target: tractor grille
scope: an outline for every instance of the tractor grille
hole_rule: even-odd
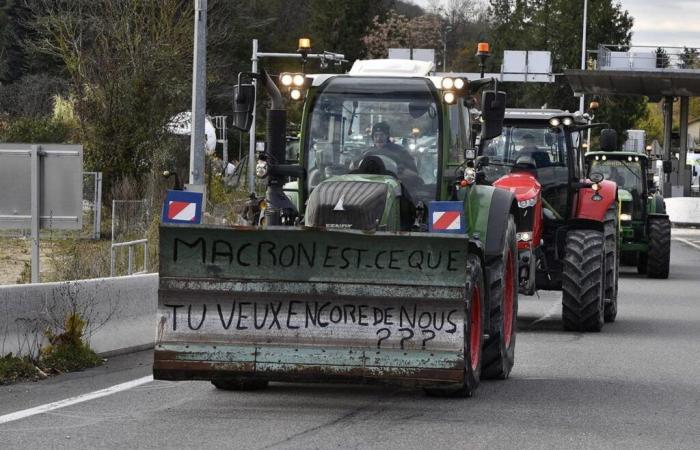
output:
[[[386,205],[388,185],[381,183],[354,181],[337,182],[321,183],[310,195],[307,207],[306,226],[320,226],[366,230],[376,228],[381,220]]]

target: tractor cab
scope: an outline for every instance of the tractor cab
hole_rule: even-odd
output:
[[[483,142],[481,154],[489,157],[489,164],[484,169],[486,181],[495,185],[505,183],[510,185],[507,175],[524,174],[530,175],[538,183],[543,201],[543,212],[546,219],[559,220],[568,218],[572,213],[573,195],[570,186],[572,182],[579,181],[582,177],[581,165],[579,161],[580,132],[571,130],[572,125],[582,124],[578,117],[562,110],[545,110],[507,109],[505,115],[503,133],[499,136]],[[518,200],[527,201],[536,195],[535,190],[530,188],[522,192],[523,196]],[[530,197],[526,198],[528,192]]]
[[[605,179],[615,182],[618,187],[618,196],[621,203],[621,212],[620,219],[623,226],[633,221],[642,223],[646,217],[646,200],[649,194],[647,185],[648,159],[644,154],[629,152],[609,152],[605,153],[590,152],[585,155],[589,174],[596,173],[602,174]]]

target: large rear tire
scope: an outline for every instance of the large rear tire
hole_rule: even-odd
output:
[[[474,255],[468,255],[467,262],[467,281],[466,288],[467,298],[465,302],[464,338],[464,380],[461,386],[453,387],[438,387],[426,388],[425,392],[429,395],[439,397],[471,397],[474,393],[479,384],[481,375],[484,325],[484,304],[485,294],[482,268],[479,258]]]
[[[619,282],[619,237],[618,214],[617,201],[611,206],[606,213],[604,223],[605,245],[605,289],[604,322],[614,322],[617,314],[618,280]]]
[[[269,382],[265,380],[251,379],[239,378],[219,378],[211,380],[211,382],[217,389],[231,391],[245,391],[260,390],[268,387]]]
[[[648,226],[649,234],[649,251],[647,257],[647,277],[652,278],[666,279],[669,275],[671,238],[671,224],[669,219],[665,217],[650,218]]]
[[[562,315],[564,329],[571,331],[601,331],[604,321],[604,291],[605,269],[605,246],[603,233],[592,230],[575,230],[567,232],[562,277]]]
[[[489,327],[489,336],[484,345],[482,379],[506,379],[509,375],[514,364],[514,359],[518,302],[518,278],[516,228],[514,218],[509,216],[501,257],[491,263],[487,271],[490,275],[488,280],[490,296]]]

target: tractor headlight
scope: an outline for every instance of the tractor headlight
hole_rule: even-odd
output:
[[[454,81],[454,88],[460,90],[464,88],[466,84],[463,78],[456,78]]]
[[[443,96],[445,103],[449,104],[453,104],[455,101],[455,94],[451,92],[445,92]]]
[[[443,89],[448,90],[452,89],[454,86],[454,79],[448,77],[444,77],[446,78],[443,78],[441,84]]]
[[[290,92],[290,96],[292,100],[298,100],[302,98],[302,94],[301,90],[297,89],[292,89]]]
[[[562,119],[562,122],[564,126],[571,126],[573,123],[573,119],[570,117],[566,117]]]
[[[516,233],[516,239],[519,241],[523,241],[528,242],[532,240],[532,233],[530,232],[518,232],[520,233]]]
[[[290,86],[293,82],[293,75],[288,73],[284,73],[280,75],[280,80],[283,86]]]
[[[535,197],[526,200],[518,201],[518,207],[521,208],[526,208],[535,206],[537,199]]]
[[[630,221],[632,220],[632,216],[629,214],[624,213],[620,215],[620,220],[623,221]]]
[[[561,123],[560,119],[555,117],[556,118],[551,118],[549,121],[550,126],[553,127],[558,127]]]
[[[304,85],[305,79],[303,75],[301,74],[295,74],[293,77],[293,84],[298,87],[300,87]]]

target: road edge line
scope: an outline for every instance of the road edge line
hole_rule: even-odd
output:
[[[100,390],[88,393],[27,409],[0,416],[0,425],[25,418],[62,408],[76,404],[107,396],[133,388],[153,381],[153,375],[144,377],[119,384]]]
[[[683,238],[679,238],[677,237],[671,239],[684,243],[697,249],[700,250],[700,246]]]

